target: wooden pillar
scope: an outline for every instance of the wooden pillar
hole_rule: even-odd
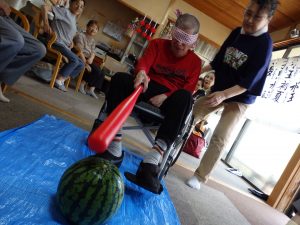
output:
[[[267,203],[274,208],[282,212],[285,212],[292,203],[297,193],[299,192],[300,188],[300,143],[285,169],[277,183],[268,199]]]

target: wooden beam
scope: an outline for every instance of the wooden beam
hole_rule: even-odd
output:
[[[290,205],[291,204],[300,188],[299,186],[300,180],[300,143],[285,169],[277,183],[268,199],[267,203],[271,206],[282,212],[285,212]]]
[[[296,37],[298,38],[292,38],[285,40],[273,43],[273,49],[276,50],[289,47],[290,46],[300,44],[300,37]]]

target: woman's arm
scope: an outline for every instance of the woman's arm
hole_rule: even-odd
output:
[[[93,51],[90,56],[87,60],[88,65],[89,64],[92,64],[95,57],[95,53]]]
[[[218,91],[208,95],[207,98],[208,96],[206,103],[204,103],[208,106],[212,107],[216,106],[220,104],[227,99],[228,99],[241,94],[248,90],[247,89],[238,85],[236,85],[232,87],[224,90],[225,91]]]
[[[44,25],[44,31],[47,33],[51,34],[52,32],[52,30],[49,24],[48,13],[49,12],[53,11],[52,10],[52,6],[48,5],[44,4],[46,5],[43,5],[41,9],[42,13],[42,18]]]

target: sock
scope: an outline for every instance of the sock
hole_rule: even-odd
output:
[[[89,94],[93,97],[97,99],[98,99],[98,96],[95,94],[94,89],[95,91],[95,87],[90,87],[90,89],[88,91]]]
[[[81,93],[86,94],[85,87],[85,82],[83,82],[80,84],[80,88],[79,89]]]
[[[200,190],[201,185],[199,184],[201,183],[197,177],[195,176],[192,177],[188,180],[187,180],[186,184],[192,188],[199,190]]]
[[[150,151],[152,152],[148,152],[145,157],[143,161],[145,163],[147,163],[157,165],[161,162],[162,156],[158,151]]]
[[[0,81],[0,101],[7,103],[11,101],[3,95],[1,84],[2,84]]]
[[[122,133],[119,131],[116,135],[115,137],[110,144],[107,149],[107,151],[116,157],[121,157],[122,153]]]
[[[161,151],[165,152],[166,151],[168,147],[166,142],[162,139],[157,139],[155,142],[154,147],[159,147]]]
[[[156,151],[152,151],[148,153],[147,153],[143,161],[144,163],[148,163],[152,164],[157,165],[161,162],[163,153],[167,149],[167,145],[165,141],[161,139],[157,139],[155,142],[154,146],[151,148],[155,150]]]

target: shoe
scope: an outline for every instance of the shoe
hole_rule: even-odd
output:
[[[137,171],[135,175],[128,172],[125,172],[125,176],[128,180],[145,189],[151,192],[156,194],[160,194],[163,190],[163,186],[162,186],[158,177],[159,170],[159,166],[153,164],[141,162]]]
[[[250,193],[263,200],[266,201],[268,200],[269,195],[266,194],[260,191],[250,188],[248,188],[248,190]]]
[[[93,156],[96,157],[102,158],[109,161],[113,164],[115,165],[119,168],[121,165],[124,157],[124,153],[122,150],[122,155],[119,157],[117,157],[113,155],[108,151],[106,150],[104,153],[100,154],[97,153],[97,154]]]
[[[241,171],[237,170],[239,169],[231,168],[227,168],[226,170],[229,172],[238,176],[241,177],[243,176]]]
[[[196,176],[191,177],[188,181],[187,179],[186,183],[187,185],[192,188],[198,190],[200,190],[201,186],[201,182],[199,180]]]
[[[82,94],[86,94],[85,88],[85,84],[81,83],[80,86],[79,90]]]
[[[67,92],[67,90],[63,83],[62,81],[62,83],[55,81],[55,85],[54,86],[58,89],[64,92]]]
[[[98,97],[95,93],[94,91],[87,90],[86,93],[91,96],[95,98],[96,99],[98,99]]]

